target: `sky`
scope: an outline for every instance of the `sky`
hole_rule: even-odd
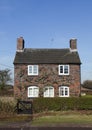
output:
[[[0,69],[5,69],[7,68],[11,70],[12,74],[12,78],[13,78],[14,72],[14,67],[13,63],[16,51],[17,39],[18,38],[22,36],[24,38],[25,42],[25,48],[69,48],[69,41],[72,37],[77,39],[77,46],[78,50],[81,60],[82,63],[81,68],[81,78],[82,82],[86,80],[92,80],[92,27],[92,0],[0,0]]]

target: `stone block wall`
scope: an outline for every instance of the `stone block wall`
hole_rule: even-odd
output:
[[[37,76],[28,76],[28,67],[29,63],[28,65],[26,64],[17,64],[15,65],[14,66],[14,94],[16,98],[22,98],[27,99],[27,88],[30,86],[37,86],[41,89],[39,90],[43,89],[43,87],[49,86],[53,86],[55,91],[55,96],[59,97],[59,86],[67,86],[69,87],[70,95],[71,96],[79,96],[80,94],[80,81],[81,77],[80,72],[80,65],[75,65],[71,64],[69,65],[70,69],[68,70],[70,70],[69,75],[59,75],[59,73],[58,64],[39,64],[39,75]]]

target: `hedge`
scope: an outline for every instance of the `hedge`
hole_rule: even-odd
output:
[[[15,113],[14,112],[15,107],[16,105],[16,101],[10,98],[6,97],[2,98],[1,96],[0,98],[0,115],[5,115],[6,114],[7,115]]]
[[[73,97],[65,98],[61,98],[57,97],[59,98],[37,98],[33,99],[33,112],[36,113],[47,111],[62,111],[66,110],[64,111],[69,110],[92,110],[92,97]],[[15,109],[16,103],[17,103],[16,100],[12,100],[9,98],[8,100],[8,98],[4,100],[2,99],[0,99],[0,114],[13,114]]]
[[[36,113],[46,111],[55,111],[70,110],[92,110],[92,97],[71,97],[67,98],[39,98],[33,99],[33,112]]]

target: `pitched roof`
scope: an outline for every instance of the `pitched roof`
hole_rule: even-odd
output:
[[[29,49],[25,48],[23,52],[16,52],[15,58],[14,60],[14,64],[45,64],[45,63],[47,64],[51,63],[50,64],[54,63],[61,64],[59,63],[66,64],[70,64],[68,63],[73,64],[81,64],[81,63],[78,52],[77,51],[75,52],[71,52],[70,49]]]

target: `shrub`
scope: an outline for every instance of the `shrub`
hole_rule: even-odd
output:
[[[92,110],[92,97],[76,97],[62,98],[56,97],[58,98],[37,98],[33,99],[33,111],[34,113],[38,113],[46,111],[58,111],[73,110]],[[14,114],[15,107],[17,102],[13,98],[9,97],[10,98],[5,97],[7,98],[3,97],[5,98],[0,98],[0,116],[1,114],[4,115]]]
[[[16,102],[13,98],[9,97],[10,98],[6,97],[4,97],[2,98],[1,96],[0,101],[0,115],[3,114],[1,115],[6,115],[13,114],[15,105],[16,105]]]
[[[84,98],[86,97],[72,97],[68,98],[37,98],[33,100],[33,109],[34,113],[36,113],[46,111],[55,111],[70,110],[92,110],[92,98],[90,97]]]
[[[0,97],[3,96],[9,96],[13,97],[14,93],[13,95],[13,88],[5,87],[7,88],[0,89]]]

